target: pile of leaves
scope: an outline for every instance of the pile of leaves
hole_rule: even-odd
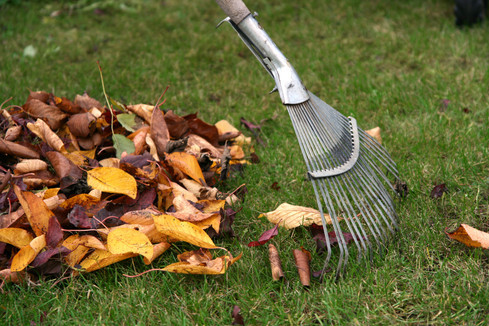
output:
[[[163,110],[159,105],[124,105],[108,98],[105,106],[87,94],[76,96],[73,101],[47,92],[31,92],[23,106],[1,104],[0,113],[0,275],[2,280],[15,281],[47,276],[68,277],[83,272],[91,272],[127,258],[141,255],[146,264],[150,264],[176,242],[184,241],[200,248],[196,250],[185,252],[178,256],[179,261],[163,268],[171,272],[201,274],[223,274],[240,256],[234,257],[224,248],[216,247],[213,239],[233,235],[232,225],[236,212],[230,207],[240,200],[235,193],[222,193],[217,187],[224,183],[232,171],[247,163],[242,147],[250,141],[225,120],[212,125],[200,120],[195,113],[181,117],[171,110]],[[225,254],[215,258],[209,249],[225,250]]]

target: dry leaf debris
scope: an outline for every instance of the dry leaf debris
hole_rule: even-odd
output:
[[[125,106],[111,99],[111,108],[105,107],[87,94],[79,95],[72,101],[47,92],[30,92],[25,104],[0,107],[0,280],[18,282],[28,276],[54,275],[58,277],[93,271],[122,260],[141,255],[147,265],[170,248],[172,242],[184,241],[202,248],[184,256],[180,255],[178,263],[167,266],[165,270],[182,273],[211,274],[223,274],[240,256],[233,258],[229,251],[215,245],[213,240],[224,234],[234,235],[231,226],[236,212],[228,205],[239,200],[236,196],[223,193],[215,187],[221,176],[222,157],[226,154],[226,177],[230,170],[227,165],[247,164],[242,146],[250,141],[228,122],[223,120],[214,125],[204,122],[195,114],[179,116],[171,110],[165,111],[158,106],[142,104]],[[209,249],[225,250],[225,255],[213,259]],[[205,260],[195,260],[198,255],[204,255]]]

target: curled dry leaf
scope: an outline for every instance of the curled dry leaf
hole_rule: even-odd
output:
[[[21,135],[22,131],[22,127],[18,125],[16,125],[8,128],[5,134],[4,140],[9,141],[13,141],[15,140]]]
[[[55,106],[49,105],[40,101],[36,99],[31,99],[25,103],[22,107],[29,115],[37,119],[41,119],[45,121],[49,126],[52,130],[56,130],[60,128],[63,121],[65,119],[69,116],[68,115]]]
[[[487,249],[489,249],[489,233],[484,232],[474,228],[466,224],[461,224],[456,230],[452,232],[447,232],[445,229],[445,232],[449,238],[456,240],[466,245],[466,246]]]
[[[299,276],[301,283],[304,287],[309,287],[310,285],[310,268],[309,264],[311,257],[310,253],[304,250],[294,249],[293,252],[294,257],[297,270],[298,270]]]
[[[179,195],[174,198],[173,202],[176,212],[167,213],[177,218],[182,221],[197,222],[202,221],[207,219],[216,214],[210,213],[204,213],[199,210],[192,205],[189,201],[185,199],[183,195]]]
[[[279,223],[279,225],[289,229],[295,228],[301,225],[306,226],[312,225],[313,223],[317,225],[322,225],[321,215],[319,211],[315,209],[307,207],[292,205],[286,203],[282,203],[276,210],[260,215],[261,216],[265,216],[270,222],[275,224]],[[330,216],[328,214],[324,214],[327,225],[332,223]]]
[[[279,280],[284,278],[284,274],[282,268],[280,257],[277,249],[273,244],[269,244],[269,260],[270,260],[272,276],[273,280]]]
[[[26,146],[16,143],[5,140],[4,140],[0,138],[0,153],[10,155],[15,157],[31,159],[38,159],[40,158],[40,154],[36,151]]]
[[[170,139],[170,135],[164,117],[163,112],[157,108],[153,110],[151,117],[150,131],[149,133],[156,146],[157,152],[160,157],[164,157],[167,150],[167,145]]]
[[[178,256],[179,262],[166,266],[163,270],[174,273],[193,274],[202,274],[215,275],[224,274],[232,264],[241,258],[241,254],[234,258],[230,255],[226,255],[212,259],[212,255],[208,249],[201,248],[197,250],[183,253]]]
[[[27,123],[27,127],[37,136],[47,143],[50,147],[59,152],[66,152],[66,150],[63,142],[56,133],[54,133],[48,125],[41,119],[37,119],[35,123]]]
[[[67,122],[67,125],[70,131],[74,136],[79,137],[86,138],[95,131],[95,123],[96,119],[94,115],[88,112],[76,114],[71,116]]]
[[[101,109],[103,107],[102,106],[99,101],[90,97],[87,93],[82,94],[84,95],[76,95],[75,99],[74,100],[74,104],[75,104],[81,107],[81,108],[85,110],[89,110],[93,108]]]
[[[151,124],[151,118],[154,107],[153,105],[141,104],[137,104],[135,105],[128,105],[126,108],[140,117],[144,120],[149,124]]]
[[[24,159],[17,163],[13,172],[17,175],[23,174],[36,171],[47,170],[48,166],[46,162],[39,159]]]
[[[87,184],[93,188],[105,192],[112,193],[123,194],[135,199],[137,194],[137,184],[135,179],[130,175],[122,170],[117,168],[107,167],[102,167],[98,168],[95,168],[87,172]]]

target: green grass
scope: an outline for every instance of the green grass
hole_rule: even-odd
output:
[[[290,250],[302,246],[315,250],[307,230],[283,231],[273,240],[280,250],[287,282],[272,282],[265,247],[249,248],[245,245],[272,225],[256,217],[283,202],[314,207],[315,202],[293,130],[277,94],[267,95],[274,84],[228,25],[214,29],[223,14],[213,1],[121,1],[133,10],[121,10],[115,1],[104,1],[104,16],[76,8],[57,17],[49,17],[52,11],[70,7],[75,1],[14,1],[0,7],[0,101],[13,97],[12,104],[24,104],[29,89],[47,91],[70,98],[87,91],[102,102],[103,97],[96,60],[102,64],[108,95],[127,104],[154,103],[169,83],[166,106],[181,114],[196,112],[208,123],[226,119],[238,126],[240,117],[256,122],[274,117],[263,126],[262,136],[269,146],[254,145],[262,163],[248,167],[244,175],[231,181],[229,189],[246,181],[249,192],[233,227],[239,237],[220,242],[235,254],[243,251],[243,258],[224,276],[214,277],[151,273],[135,279],[124,278],[123,273],[134,274],[147,269],[140,258],[125,262],[53,286],[52,280],[36,286],[6,284],[0,298],[0,324],[23,325],[43,320],[46,325],[78,324],[129,325],[230,325],[233,305],[239,305],[247,325],[310,325],[315,324],[364,325],[418,324],[486,325],[489,320],[489,252],[471,249],[446,238],[443,229],[465,223],[489,231],[489,106],[487,86],[489,82],[489,27],[487,23],[472,29],[456,29],[450,0],[426,1],[351,0],[335,1],[248,0],[248,7],[260,13],[258,19],[296,68],[309,89],[345,115],[354,115],[365,130],[380,125],[384,144],[388,148],[411,192],[398,206],[400,229],[383,257],[376,257],[371,266],[351,261],[347,275],[336,283],[332,277],[306,291],[300,285]],[[446,183],[449,190],[440,200],[430,199],[430,190],[438,183]],[[175,261],[179,246],[152,264],[158,268]],[[24,48],[32,44],[38,51],[33,58],[23,56]],[[439,109],[442,98],[451,100],[444,113]],[[272,182],[279,182],[280,191],[270,190]],[[321,265],[322,257],[314,256],[315,268]]]

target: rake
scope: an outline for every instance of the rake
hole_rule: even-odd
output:
[[[386,150],[374,139],[358,126],[354,118],[344,116],[306,89],[295,70],[257,21],[255,17],[241,0],[215,0],[228,17],[221,22],[228,22],[262,65],[275,80],[277,90],[290,116],[308,171],[308,176],[313,186],[319,211],[320,211],[326,243],[327,255],[322,273],[328,270],[332,262],[333,236],[338,247],[336,278],[345,272],[350,253],[347,240],[352,240],[356,248],[358,259],[367,258],[372,261],[374,250],[383,252],[390,233],[394,233],[397,228],[396,217],[393,201],[384,184],[394,190],[388,176],[389,174],[398,180],[398,173],[395,164]],[[325,210],[330,216],[332,224],[327,225],[324,214]],[[345,239],[347,233],[350,239]]]

